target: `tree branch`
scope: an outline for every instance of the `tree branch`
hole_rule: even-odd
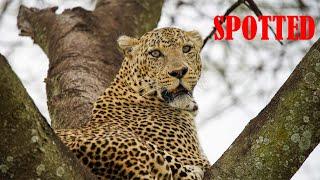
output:
[[[238,0],[227,9],[223,16],[225,17],[229,15],[242,4],[245,4],[250,10],[254,12],[257,17],[261,16],[263,15],[261,11],[254,1],[252,0]],[[204,40],[204,42],[202,46],[202,50],[210,38],[214,35],[217,29],[215,28],[217,27],[213,27],[213,30],[208,34]],[[268,24],[269,29],[270,29],[274,36],[276,36],[275,32],[271,26],[269,25]],[[222,18],[224,19],[218,23],[221,25],[225,22],[226,18]],[[280,40],[276,40],[281,44],[279,45],[283,45],[283,42]]]
[[[244,3],[248,8],[254,12],[257,17],[263,16],[263,14],[261,10],[259,8],[254,1],[255,0],[245,0]],[[276,34],[272,27],[269,24],[268,26],[269,28],[275,37],[276,37]],[[283,45],[283,42],[280,40],[276,40],[281,44],[279,45]]]
[[[206,174],[206,180],[213,179],[290,179],[302,164],[311,152],[320,142],[320,44],[320,40],[318,40],[306,55],[285,83],[280,89],[267,106],[247,125],[243,131],[223,155],[211,168]]]
[[[20,81],[10,67],[4,57],[0,54],[0,127],[1,144],[0,147],[0,179],[34,179],[38,178],[45,179],[94,179],[90,172],[85,169],[65,146],[61,143],[59,139],[54,133],[44,118],[40,113],[27,93]]]
[[[245,1],[243,0],[238,0],[227,9],[223,16],[225,17],[229,15]],[[215,33],[217,29],[215,28],[217,27],[213,27],[213,29],[209,34],[204,40],[202,47],[203,48],[206,44],[211,37],[212,39],[212,37]],[[223,20],[219,22],[221,26],[224,22],[225,22],[226,18],[223,18]]]
[[[18,26],[23,36],[30,36],[45,52],[49,58],[49,64],[48,77],[46,78],[48,103],[49,110],[53,128],[57,129],[64,128],[79,128],[90,119],[92,104],[98,96],[102,94],[105,89],[113,79],[121,65],[122,57],[117,48],[116,44],[116,40],[119,35],[125,34],[137,37],[154,28],[159,20],[163,1],[159,1],[153,0],[149,1],[135,0],[113,1],[109,0],[101,0],[97,4],[93,12],[78,8],[64,11],[62,14],[56,15],[55,12],[56,8],[52,8],[41,10],[21,6],[18,17]]]

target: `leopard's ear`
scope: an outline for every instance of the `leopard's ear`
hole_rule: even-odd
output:
[[[195,30],[191,31],[188,31],[187,34],[190,38],[195,44],[200,50],[203,44],[203,40],[199,32]]]
[[[125,54],[131,51],[132,47],[137,44],[138,44],[138,39],[131,37],[123,35],[124,36],[120,36],[117,41],[119,46],[123,51]]]

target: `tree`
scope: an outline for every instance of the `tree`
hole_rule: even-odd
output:
[[[76,8],[66,11],[59,15],[54,13],[57,8],[52,8],[40,10],[21,6],[18,17],[18,25],[21,31],[21,35],[29,36],[42,48],[49,58],[50,62],[48,76],[46,80],[49,111],[51,116],[53,128],[78,128],[89,120],[91,104],[103,91],[113,78],[120,66],[122,58],[115,45],[116,38],[122,34],[133,36],[139,36],[155,27],[160,15],[162,1],[146,1],[138,0],[114,1],[102,0],[97,3],[94,11],[87,11],[81,8]],[[311,49],[287,81],[264,110],[254,119],[250,123],[233,144],[206,174],[206,179],[245,178],[252,178],[257,179],[266,177],[276,179],[290,178],[301,165],[308,155],[320,141],[319,101],[320,95],[320,69],[320,40]],[[19,177],[29,178],[34,177],[47,178],[51,177],[92,179],[89,174],[86,178],[83,168],[65,148],[60,142],[32,102],[14,73],[2,57],[0,63],[0,97],[5,100],[0,102],[1,135],[5,139],[0,148],[0,171],[2,178]],[[31,156],[26,158],[20,154]]]

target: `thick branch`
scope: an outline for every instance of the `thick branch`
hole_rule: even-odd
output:
[[[89,120],[92,107],[92,103],[105,89],[113,79],[121,64],[122,58],[117,48],[116,41],[118,36],[124,34],[134,36],[139,36],[155,27],[159,19],[163,1],[126,0],[122,1],[101,0],[97,3],[96,8],[93,12],[87,11],[81,8],[75,8],[71,10],[67,10],[58,16],[54,13],[56,8],[40,10],[33,8],[21,7],[18,16],[18,25],[22,35],[32,37],[36,43],[40,45],[49,58],[49,67],[48,76],[46,80],[47,86],[48,105],[53,128],[75,128],[79,127]]]
[[[264,110],[246,126],[244,130],[236,140],[216,163],[211,168],[206,175],[206,179],[290,179],[302,164],[311,152],[320,142],[320,44],[320,39],[315,44],[309,51],[288,79]]]
[[[35,179],[39,178],[44,179],[94,179],[90,174],[66,148],[55,135],[52,130],[43,117],[39,112],[19,80],[8,64],[4,57],[0,53],[0,135],[1,139],[0,152],[0,179]]]

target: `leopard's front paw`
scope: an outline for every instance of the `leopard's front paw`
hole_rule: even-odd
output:
[[[187,165],[186,164],[185,168],[190,171],[190,178],[194,180],[202,180],[204,176],[204,172],[199,166]]]

